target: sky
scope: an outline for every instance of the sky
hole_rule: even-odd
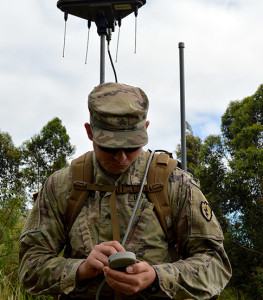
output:
[[[137,21],[136,54],[135,53],[135,19],[133,13],[123,19],[120,34],[117,63],[116,56],[118,27],[113,34],[110,48],[119,82],[142,88],[148,96],[150,103],[148,118],[150,121],[149,132],[149,142],[145,149],[165,149],[173,153],[180,141],[180,114],[179,43],[184,42],[186,119],[190,124],[195,134],[203,139],[212,134],[220,134],[221,117],[231,101],[240,100],[255,93],[259,86],[263,81],[263,17],[263,0],[147,0],[147,4],[140,8]],[[65,53],[63,58],[64,14],[57,8],[55,0],[9,0],[1,3],[0,22],[0,130],[10,134],[15,145],[19,146],[39,132],[54,117],[60,118],[76,148],[75,157],[91,149],[93,144],[88,140],[83,123],[90,121],[87,106],[88,93],[100,83],[100,38],[93,22],[90,31],[87,64],[85,60],[88,31],[86,20],[70,15],[67,22]],[[108,57],[106,54],[105,82],[116,81]]]

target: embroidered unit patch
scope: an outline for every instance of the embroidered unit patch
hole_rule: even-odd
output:
[[[208,222],[211,221],[212,217],[212,209],[208,202],[202,201],[201,203],[200,210],[201,208],[201,212],[203,216]]]
[[[123,119],[122,119],[119,121],[119,125],[127,125],[127,122]]]

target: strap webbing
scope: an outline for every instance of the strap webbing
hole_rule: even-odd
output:
[[[160,191],[154,193],[148,194],[151,201],[155,206],[155,210],[161,225],[168,239],[169,244],[170,243],[174,242],[175,236],[173,228],[172,215],[167,189],[169,177],[172,171],[177,165],[177,160],[171,159],[169,155],[165,153],[161,153],[159,154],[155,154],[149,170],[147,179],[147,183],[151,184],[153,182],[161,182],[164,184],[164,188]]]
[[[116,188],[112,193],[110,197],[110,211],[112,226],[113,236],[113,240],[120,242],[119,226],[117,210],[116,192]]]
[[[83,190],[87,191],[89,190],[96,191],[109,192],[113,192],[115,189],[117,194],[138,193],[140,190],[141,185],[118,185],[120,186],[109,185],[95,184],[82,181],[76,181],[72,184],[76,190]],[[164,184],[160,182],[157,182],[152,184],[144,185],[143,190],[143,192],[150,193],[154,193],[163,189],[164,185]]]
[[[116,193],[124,194],[129,193],[138,193],[140,189],[140,185],[122,185],[118,186],[93,184],[92,179],[93,174],[92,167],[92,152],[89,152],[72,161],[72,179],[73,185],[68,202],[68,207],[66,213],[66,225],[69,232],[83,204],[89,190],[98,191],[112,192],[111,207],[111,213],[113,222],[118,221],[117,214]],[[154,155],[147,177],[147,184],[143,188],[143,192],[147,193],[150,200],[155,206],[155,210],[161,225],[168,239],[168,243],[172,243],[175,238],[171,216],[172,215],[167,190],[167,186],[170,174],[177,164],[177,160],[170,159],[170,155],[164,153]],[[113,224],[114,239],[119,240],[118,235],[119,228],[118,224]],[[149,150],[147,153],[147,160],[149,157]]]
[[[81,181],[92,182],[92,153],[94,152],[89,152],[72,161],[71,167],[72,169],[72,182]],[[75,220],[81,209],[84,202],[86,195],[87,197],[87,192],[82,190],[78,190],[72,187],[70,196],[68,200],[68,205],[66,213],[66,227],[69,232]]]

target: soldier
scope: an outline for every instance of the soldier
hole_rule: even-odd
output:
[[[98,299],[117,299],[121,294],[122,299],[209,299],[216,298],[227,284],[231,276],[231,267],[223,246],[223,234],[212,210],[196,183],[187,172],[175,167],[170,174],[167,189],[172,213],[171,217],[175,231],[179,258],[173,260],[169,253],[167,238],[160,224],[152,203],[147,198],[147,194],[143,191],[131,229],[124,246],[120,242],[124,237],[136,200],[136,194],[129,192],[120,194],[113,191],[91,191],[81,206],[72,227],[67,231],[67,217],[70,193],[72,188],[72,167],[69,166],[51,175],[40,192],[26,223],[21,238],[21,245],[19,261],[19,277],[26,290],[34,295],[53,295],[61,299],[96,299],[96,293],[104,277],[106,282],[97,295]],[[147,120],[148,100],[144,92],[139,88],[117,83],[106,83],[98,86],[89,95],[88,104],[90,115],[90,123],[85,124],[88,137],[93,143],[92,162],[92,176],[94,185],[109,186],[133,186],[140,185],[146,168],[146,153],[141,149],[148,143],[147,128],[149,124]],[[120,251],[131,251],[136,254],[137,262],[126,268],[125,273],[108,268],[108,256]],[[117,219],[120,241],[113,239],[113,224]],[[116,216],[111,212],[115,204]],[[66,245],[64,256],[60,254]]]

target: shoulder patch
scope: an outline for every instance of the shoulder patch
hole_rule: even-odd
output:
[[[212,217],[212,209],[209,203],[205,201],[202,201],[200,206],[201,212],[203,216],[208,222],[211,221]]]

